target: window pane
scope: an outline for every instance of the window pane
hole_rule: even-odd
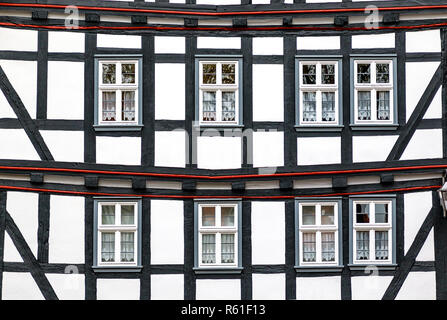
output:
[[[104,262],[114,262],[115,250],[115,234],[113,233],[101,233],[101,261]]]
[[[124,225],[133,225],[135,222],[134,212],[135,206],[133,205],[121,205],[121,224]]]
[[[105,225],[114,225],[115,223],[115,205],[103,205],[101,206],[102,216],[102,224]]]
[[[215,207],[202,207],[202,226],[215,226]]]
[[[203,121],[216,121],[216,92],[210,91],[204,91],[203,94]]]
[[[102,92],[102,120],[105,121],[115,121],[116,119],[116,92],[110,91],[106,91],[108,92]]]
[[[122,64],[122,83],[125,84],[134,84],[136,80],[135,73],[135,64]]]
[[[122,120],[125,121],[135,121],[135,91],[123,91],[122,94]]]
[[[335,233],[333,232],[329,232],[327,233],[323,233],[321,234],[322,240],[322,261],[325,262],[335,261]]]
[[[316,121],[316,93],[314,92],[303,92],[303,121]]]
[[[234,207],[221,207],[221,225],[224,226],[234,226]]]
[[[377,119],[380,120],[390,120],[390,92],[388,91],[377,91]]]
[[[221,259],[222,263],[234,263],[235,261],[235,256],[234,258],[235,252],[235,235],[233,234],[222,234],[221,237],[221,251],[222,249],[221,255],[222,253]]]
[[[332,206],[321,206],[321,224],[324,225],[334,225],[335,221],[334,220],[334,206],[330,205]]]
[[[214,234],[203,234],[202,237],[202,263],[216,263],[215,243],[215,239],[216,235]]]
[[[323,65],[321,66],[322,78],[322,84],[335,84],[335,65],[331,64],[326,64],[328,65]]]
[[[315,225],[316,221],[315,216],[316,209],[315,211],[315,206],[302,206],[302,218],[303,220],[302,224],[305,225]]]
[[[335,121],[335,93],[333,92],[322,92],[322,121]]]
[[[316,233],[303,233],[303,262],[315,262],[316,260]]]
[[[356,204],[356,222],[359,223],[368,223],[370,222],[369,211],[369,204]]]
[[[359,91],[358,94],[358,120],[371,120],[371,92],[369,91]]]
[[[376,260],[388,260],[389,253],[388,246],[388,231],[376,231],[375,234],[375,248]]]
[[[376,72],[377,70],[376,78],[376,82],[379,83],[389,83],[390,79],[390,75],[389,70],[390,65],[388,64],[376,64]]]
[[[235,84],[235,64],[222,64],[222,84]]]
[[[375,222],[378,223],[388,223],[388,204],[375,204]]]
[[[357,248],[357,260],[369,260],[369,231],[359,231],[356,233],[357,237],[356,242]]]
[[[358,64],[357,67],[357,82],[360,83],[370,83],[371,81],[371,71],[370,64]]]
[[[115,84],[116,82],[116,65],[114,64],[102,64],[103,72],[103,84]]]
[[[316,65],[303,65],[303,84],[316,84]]]
[[[121,262],[134,262],[134,236],[135,236],[133,232],[122,232],[121,235]]]
[[[216,84],[216,64],[203,64],[203,84]]]
[[[235,121],[235,92],[222,92],[222,120],[225,121]]]

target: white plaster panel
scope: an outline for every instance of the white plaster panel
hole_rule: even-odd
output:
[[[10,28],[6,28],[0,27],[0,39],[3,39],[0,42],[0,50],[23,51],[37,51],[38,37],[38,32],[33,30],[14,29]]]
[[[25,273],[3,272],[2,293],[2,300],[44,300],[44,298],[32,276],[30,273]]]
[[[341,276],[332,276],[330,277],[297,277],[296,282],[296,290],[297,300],[341,300]]]
[[[185,120],[185,64],[175,63],[172,64],[168,63],[155,63],[155,119],[178,120]]]
[[[395,33],[386,33],[384,34],[378,34],[356,35],[352,36],[352,48],[395,48]]]
[[[442,92],[441,88],[440,88],[434,97],[432,102],[426,112],[423,118],[424,119],[437,119],[442,118]]]
[[[154,49],[156,54],[169,53],[181,54],[185,53],[185,37],[173,37],[157,36],[155,37],[154,38],[154,43],[155,47]]]
[[[441,52],[441,44],[440,29],[435,30],[413,31],[406,32],[406,52]]]
[[[256,202],[252,202],[252,264],[283,264],[285,260],[285,206],[284,202]]]
[[[171,200],[151,200],[151,264],[184,264],[184,247],[183,206],[183,201]]]
[[[97,34],[97,47],[103,47],[120,48],[141,49],[141,36],[129,35],[122,35],[102,34]]]
[[[41,130],[40,132],[44,140],[55,160],[55,161],[74,162],[84,162],[84,133],[81,131],[61,131],[53,130],[45,131]]]
[[[422,159],[427,159],[442,158],[443,156],[442,145],[443,147],[442,134],[442,129],[428,129],[426,130],[416,130],[414,134],[402,155],[401,160]]]
[[[0,129],[0,145],[2,146],[0,149],[0,159],[7,159],[40,160],[40,158],[34,148],[32,144],[27,135],[23,129]]]
[[[411,246],[422,224],[426,218],[432,207],[432,195],[431,191],[424,192],[408,193],[404,194],[404,206],[405,210],[404,219],[404,250],[406,255],[408,250]]]
[[[297,161],[298,165],[306,165],[329,164],[336,164],[341,162],[341,141],[340,137],[307,137],[303,138],[297,138]]]
[[[84,233],[85,217],[85,212],[84,197],[50,195],[50,221],[49,244],[49,263],[84,263],[85,252],[84,249],[85,237]]]
[[[382,161],[386,161],[389,154],[398,138],[398,136],[393,136],[353,136],[353,162],[365,162]]]
[[[284,117],[283,111],[284,107],[283,92],[284,91],[283,84],[283,65],[277,64],[253,64],[253,121],[283,121]]]
[[[297,49],[300,50],[336,50],[340,49],[340,36],[326,36],[324,37],[297,37]]]
[[[197,279],[196,282],[196,300],[241,300],[241,281],[238,279],[221,279],[217,280],[213,279],[212,280],[206,279]]]
[[[284,136],[283,132],[253,132],[253,167],[267,167],[284,166]]]
[[[241,38],[239,37],[197,37],[197,48],[199,49],[203,48],[216,49],[240,49],[241,47]]]
[[[85,50],[85,34],[77,32],[65,32],[57,31],[59,32],[51,31],[48,34],[48,52],[67,52],[72,53],[70,52],[83,53]]]
[[[97,279],[97,300],[140,300],[140,279]]]
[[[15,245],[10,237],[8,233],[5,233],[4,244],[4,261],[7,262],[23,262],[23,260]]]
[[[85,300],[85,274],[51,274],[47,273],[46,275],[59,300]]]
[[[285,274],[253,274],[252,276],[253,296],[253,300],[285,300],[285,290],[286,292],[285,283]]]
[[[48,119],[59,119],[80,120],[84,120],[84,62],[53,61],[48,61],[48,98],[47,113]]]
[[[161,275],[151,274],[151,300],[184,300],[184,274],[177,274]]]
[[[434,229],[432,228],[417,257],[416,256],[416,261],[435,261],[434,238]]]
[[[97,136],[96,139],[96,159],[97,163],[110,164],[135,165],[141,165],[141,137],[107,137]]]
[[[237,137],[197,137],[197,162],[198,168],[209,169],[225,169],[240,168],[242,160],[241,142],[241,138]]]
[[[397,296],[396,295],[396,300],[436,300],[436,272],[410,272],[404,282]]]
[[[369,276],[360,276],[352,277],[351,280],[352,300],[381,300],[393,277],[391,276],[377,276],[371,275]]]
[[[283,55],[283,38],[281,37],[256,37],[254,38],[253,39],[253,54],[256,55]]]
[[[154,149],[155,147],[155,166],[168,167],[185,167],[186,159],[186,151],[185,146],[186,142],[186,133],[184,130],[178,131],[156,131],[155,134]]]

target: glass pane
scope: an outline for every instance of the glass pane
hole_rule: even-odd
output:
[[[380,120],[390,120],[390,92],[388,91],[377,91],[377,119]]]
[[[215,226],[215,207],[202,207],[202,226]]]
[[[113,233],[101,233],[101,261],[104,262],[114,262],[115,260],[115,234]]]
[[[303,84],[309,84],[307,85],[316,84],[316,65],[303,65]]]
[[[315,262],[316,260],[316,233],[303,233],[303,262]]]
[[[108,91],[106,92],[102,92],[102,121],[116,121],[116,92],[112,91]]]
[[[317,120],[316,107],[316,93],[314,92],[303,92],[303,121],[315,121]]]
[[[134,236],[135,236],[133,232],[122,232],[121,235],[121,262],[134,262]]]
[[[135,64],[122,64],[122,83],[125,84],[134,84],[136,80],[135,73]]]
[[[321,66],[322,80],[322,84],[335,84],[335,65],[331,64],[327,64],[329,65],[323,65]]]
[[[369,91],[359,91],[358,94],[358,120],[371,120],[371,92]]]
[[[324,225],[334,225],[335,222],[334,217],[334,209],[335,209],[333,205],[329,205],[331,206],[321,206],[321,224]]]
[[[114,64],[102,64],[103,72],[103,84],[115,84],[116,82],[116,65]]]
[[[204,91],[203,94],[203,121],[216,121],[216,92],[210,91]]]
[[[122,94],[122,120],[125,121],[135,121],[135,91],[123,91]]]
[[[135,209],[134,211],[135,207],[134,205],[121,205],[121,224],[124,225],[133,225],[135,222],[135,214],[134,216]]]
[[[235,261],[235,235],[233,234],[222,234],[221,237],[221,251],[222,249],[221,256],[221,262],[224,263],[234,263]]]
[[[203,84],[216,84],[216,64],[203,64]]]
[[[358,64],[357,67],[357,82],[360,83],[370,83],[371,81],[371,71],[370,64]]]
[[[356,234],[357,257],[357,260],[369,260],[369,231],[358,231]]]
[[[235,92],[222,92],[222,120],[225,121],[235,121]]]
[[[322,92],[322,121],[335,121],[335,93],[333,92]]]
[[[322,240],[322,261],[325,262],[335,261],[335,233],[333,232],[329,232],[327,233],[323,233],[321,234]]]
[[[203,234],[202,237],[202,263],[208,263],[206,264],[212,263],[216,263],[216,259],[215,242],[216,235],[214,234]]]
[[[369,211],[369,204],[356,204],[356,222],[359,223],[368,223],[370,222]]]
[[[315,225],[316,221],[315,215],[316,213],[315,206],[302,206],[302,217],[303,221],[302,224],[305,225]]]
[[[375,234],[375,250],[376,260],[388,260],[389,253],[388,246],[388,231],[376,231]]]
[[[379,83],[389,83],[390,79],[390,74],[389,69],[390,65],[388,64],[376,64],[376,72],[377,70],[376,77],[376,82]]]
[[[222,84],[235,84],[235,64],[222,64]]]
[[[102,216],[102,224],[105,225],[114,225],[115,223],[115,205],[103,205],[101,206]]]
[[[234,207],[221,207],[221,225],[224,226],[234,226]]]
[[[388,204],[375,204],[375,222],[378,223],[388,223]]]

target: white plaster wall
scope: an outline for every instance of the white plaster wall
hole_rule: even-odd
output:
[[[59,300],[85,300],[85,274],[53,274],[47,273],[46,275]]]
[[[239,37],[197,37],[197,48],[199,49],[203,48],[216,49],[240,49],[241,47],[241,38]]]
[[[141,36],[130,35],[98,34],[97,37],[97,47],[103,47],[120,48],[141,49]]]
[[[140,300],[140,279],[97,279],[97,300]]]
[[[184,300],[184,274],[177,274],[161,275],[151,274],[151,300]]]
[[[85,237],[84,233],[85,217],[85,202],[83,197],[63,196],[51,195],[50,200],[50,221],[49,244],[49,263],[84,263],[85,252],[84,249]]]
[[[242,160],[241,142],[241,138],[237,137],[197,137],[197,164],[198,168],[209,169],[225,169],[240,168]]]
[[[389,154],[398,138],[397,134],[396,136],[354,136],[352,141],[353,145],[353,162],[363,162],[382,161],[386,161]]]
[[[154,39],[154,43],[155,47],[154,49],[156,54],[168,53],[183,54],[185,53],[185,37],[170,37],[172,36],[167,37],[163,36],[155,36]]]
[[[186,133],[182,128],[182,131],[155,131],[154,150],[155,148],[154,162],[155,166],[168,167],[185,167],[186,159]]]
[[[7,262],[23,262],[23,260],[15,245],[7,232],[5,233],[4,244],[4,261]]]
[[[84,62],[48,61],[48,82],[47,97],[48,101],[47,108],[47,113],[48,119],[59,119],[82,120],[84,119]]]
[[[196,300],[241,300],[241,281],[238,279],[196,279]]]
[[[253,167],[269,167],[284,166],[284,136],[283,132],[253,132]]]
[[[426,112],[423,118],[424,119],[437,119],[442,118],[442,92],[441,88],[440,88],[433,99],[433,100]]]
[[[30,273],[25,273],[3,272],[2,293],[2,300],[44,300],[44,298],[33,278]]]
[[[96,162],[106,164],[138,165],[142,164],[141,163],[141,137],[116,137],[96,136]]]
[[[277,64],[253,64],[253,121],[283,121],[284,117],[283,111],[284,107],[283,92],[284,91],[283,84],[284,75],[283,74],[283,65]]]
[[[260,202],[254,201],[252,204],[252,219],[251,223],[252,227],[252,264],[283,264],[285,260],[285,206],[284,202]]]
[[[285,300],[285,274],[252,274],[253,300]]]
[[[302,138],[297,138],[297,161],[298,165],[306,165],[329,164],[336,164],[341,162],[341,141],[340,137],[306,137]]]
[[[434,246],[434,229],[432,228],[417,257],[416,256],[416,261],[434,261],[435,259]]]
[[[25,51],[37,51],[38,37],[38,32],[33,30],[14,29],[10,28],[6,28],[0,27],[0,39],[3,39],[5,41],[0,41],[0,50]]]
[[[52,31],[48,31],[48,52],[69,52],[83,53],[85,50],[85,34],[77,32],[65,32],[57,31],[59,32]]]
[[[436,272],[410,272],[407,277],[400,290],[397,296],[396,295],[396,300],[436,300]]]
[[[441,52],[441,44],[440,29],[435,30],[411,31],[406,32],[406,52]]]
[[[254,38],[253,39],[253,54],[256,55],[283,55],[283,38],[281,37],[256,37]]]
[[[296,292],[297,300],[341,300],[341,276],[332,276],[330,277],[297,277],[296,282]]]
[[[351,282],[352,300],[381,300],[393,277],[391,276],[375,276],[371,275],[369,276],[356,276],[351,278]]]
[[[84,135],[83,131],[61,131],[53,130],[47,131],[41,130],[40,132],[44,140],[55,160],[55,161],[76,162],[84,162]]]
[[[416,130],[413,136],[407,146],[401,157],[401,160],[421,159],[442,158],[443,156],[442,145],[443,147],[442,136],[442,129],[428,129],[426,130]]]
[[[184,214],[183,201],[171,200],[151,200],[151,264],[184,264],[184,218],[183,220]]]
[[[297,37],[297,50],[323,50],[336,49],[334,50],[340,49],[340,36],[331,36],[327,37]]]
[[[395,48],[395,33],[386,33],[384,34],[378,34],[356,35],[352,36],[352,48]]]
[[[176,120],[185,120],[185,64],[177,63],[155,63],[155,119]]]
[[[11,159],[34,160],[41,160],[34,148],[32,144],[27,135],[23,129],[0,129],[0,145],[2,146],[0,149],[0,159]]]

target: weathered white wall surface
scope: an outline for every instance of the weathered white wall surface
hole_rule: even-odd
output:
[[[218,279],[214,280],[206,279],[197,279],[196,282],[196,300],[241,300],[241,281],[238,279]]]
[[[159,275],[151,274],[151,300],[184,300],[184,274],[177,274]]]
[[[252,274],[253,300],[285,300],[285,274]]]
[[[140,300],[140,279],[97,279],[97,300]]]
[[[141,137],[110,137],[96,136],[96,163],[111,164],[136,165],[141,165]]]
[[[352,298],[354,300],[381,300],[393,277],[391,276],[378,276],[370,275],[368,276],[357,276],[351,278]]]
[[[39,289],[36,283],[30,273],[25,273],[3,272],[2,293],[2,300],[45,300]]]
[[[297,300],[341,300],[341,276],[332,276],[330,277],[297,277],[296,282],[296,294]]]
[[[410,272],[407,277],[400,290],[395,300],[436,300],[436,272]]]

